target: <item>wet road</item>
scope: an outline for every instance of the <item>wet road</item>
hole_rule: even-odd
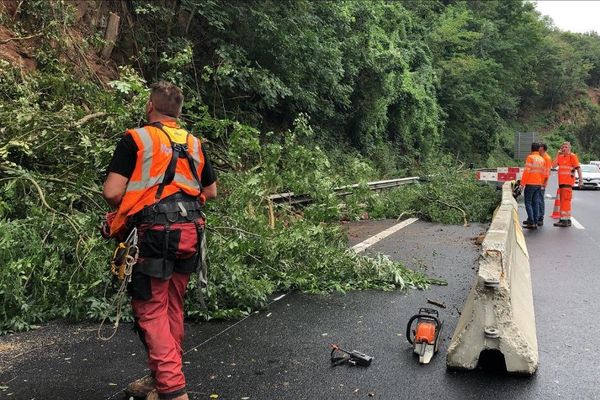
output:
[[[448,281],[448,286],[436,286],[427,291],[391,292],[369,291],[321,296],[292,293],[271,304],[269,309],[237,322],[215,322],[187,325],[185,370],[192,399],[247,399],[346,399],[351,398],[410,399],[478,399],[488,397],[504,399],[600,399],[596,385],[600,372],[598,357],[598,308],[595,293],[600,283],[599,273],[600,229],[596,223],[600,208],[600,192],[577,191],[574,195],[574,216],[586,229],[554,228],[549,217],[542,229],[525,233],[530,253],[540,361],[538,373],[530,378],[507,376],[485,371],[447,372],[445,366],[445,350],[474,277],[479,247],[471,240],[486,230],[486,226],[475,224],[469,227],[438,225],[417,221],[366,250],[371,255],[383,253],[412,267]],[[98,325],[82,324],[74,325],[52,324],[37,331],[0,338],[0,399],[124,399],[122,390],[129,381],[145,375],[143,350],[126,323],[110,342],[99,341],[94,334]],[[406,321],[423,306],[427,306],[427,298],[445,303],[448,308],[439,310],[445,322],[444,341],[441,351],[428,366],[420,366],[404,336]],[[328,345],[333,342],[375,356],[372,366],[365,368],[344,366],[330,367]],[[349,225],[349,242],[351,246],[393,225],[396,221],[368,221]],[[553,201],[547,199],[547,212],[551,213]]]

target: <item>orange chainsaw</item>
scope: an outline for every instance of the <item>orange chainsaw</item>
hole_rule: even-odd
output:
[[[420,308],[419,313],[411,317],[407,325],[406,336],[407,340],[413,345],[415,353],[419,355],[419,362],[422,364],[428,364],[431,360],[433,356],[439,349],[440,335],[444,323],[440,321],[438,311],[430,308]],[[416,325],[414,330],[411,328],[416,320]]]

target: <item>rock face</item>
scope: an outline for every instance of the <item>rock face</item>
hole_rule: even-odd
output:
[[[118,73],[115,63],[109,59],[118,38],[119,14],[112,11],[112,7],[122,9],[118,2],[107,2],[87,0],[71,1],[74,22],[70,24],[66,24],[63,28],[60,45],[67,48],[61,51],[61,62],[74,65],[74,69],[78,74],[91,73],[103,84],[118,77]],[[35,57],[36,51],[44,41],[57,49],[59,45],[46,30],[26,32],[30,25],[22,15],[22,2],[6,0],[0,3],[0,13],[5,22],[0,27],[0,59],[21,70],[25,74],[35,71],[38,67],[38,63]],[[88,38],[97,33],[105,39],[105,44],[95,48],[80,45]],[[104,59],[100,58],[99,54],[104,55]]]

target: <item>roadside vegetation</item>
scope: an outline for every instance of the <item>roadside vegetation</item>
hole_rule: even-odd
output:
[[[512,135],[515,129],[545,129],[551,147],[568,138],[585,157],[599,157],[600,113],[593,88],[600,85],[600,38],[596,35],[574,35],[556,31],[524,2],[460,2],[268,1],[184,0],[104,2],[98,11],[87,2],[32,0],[25,2],[4,2],[0,7],[0,264],[0,333],[24,330],[54,318],[100,319],[108,312],[116,289],[107,268],[113,244],[100,238],[96,228],[107,208],[100,195],[105,170],[115,146],[125,129],[142,123],[148,83],[160,79],[172,80],[185,90],[184,125],[201,136],[218,171],[220,198],[207,206],[211,268],[206,310],[201,310],[189,295],[188,316],[203,318],[236,318],[264,306],[273,293],[290,290],[320,292],[365,289],[421,288],[444,283],[385,258],[367,259],[350,252],[340,222],[367,218],[402,218],[413,216],[436,222],[458,224],[488,221],[500,197],[493,187],[477,184],[467,166],[501,166],[512,161]],[[97,55],[104,42],[102,20],[111,11],[121,15],[121,31],[109,61]],[[425,177],[421,183],[377,193],[368,190],[365,182],[409,175]],[[315,201],[301,208],[269,204],[267,195],[289,191],[310,195]],[[364,184],[347,197],[336,197],[333,188],[352,183]]]

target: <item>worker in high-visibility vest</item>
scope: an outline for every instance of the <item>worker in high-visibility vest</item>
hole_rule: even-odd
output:
[[[205,228],[204,201],[217,196],[216,176],[200,139],[178,125],[184,99],[181,90],[172,83],[162,81],[152,84],[150,97],[146,105],[147,125],[128,130],[115,149],[103,190],[103,194],[108,203],[118,210],[110,222],[109,234],[114,237],[139,233],[139,258],[135,261],[127,288],[130,295],[135,329],[144,345],[148,357],[149,375],[130,383],[125,390],[128,396],[156,400],[160,399],[189,400],[183,371],[184,299],[191,273],[198,271],[198,285],[206,284],[202,263],[204,249],[202,243]]]
[[[527,214],[527,220],[523,222],[523,227],[527,229],[538,229],[537,223],[540,217],[540,205],[541,189],[547,180],[548,176],[545,161],[539,152],[540,144],[534,142],[531,146],[531,152],[527,157],[523,174],[521,180],[521,184],[524,188],[524,201]]]
[[[543,226],[543,222],[545,213],[545,190],[549,181],[550,172],[552,167],[553,160],[547,151],[548,149],[547,144],[540,142],[539,154],[544,158],[546,168],[547,176],[546,180],[541,189],[541,195],[539,198],[540,201],[539,206],[540,214],[537,223],[538,226]]]
[[[553,162],[553,167],[558,167],[558,176],[560,207],[560,220],[553,225],[559,227],[571,227],[571,211],[572,189],[575,183],[575,179],[574,175],[576,170],[578,175],[578,185],[580,189],[583,185],[583,180],[582,173],[577,155],[571,152],[571,144],[565,141],[561,146],[556,158]]]

